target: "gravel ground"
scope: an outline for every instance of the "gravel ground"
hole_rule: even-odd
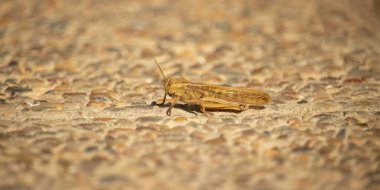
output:
[[[105,1],[97,0],[1,0],[0,12],[0,189],[47,189],[258,189],[262,190],[281,189],[345,189],[380,189],[380,0],[374,0],[295,0],[289,1],[267,0],[198,0]],[[157,58],[166,76],[181,76],[191,81],[222,85],[243,86],[268,92],[273,100],[269,105],[253,108],[240,113],[214,111],[212,116],[203,115],[197,107],[180,104],[173,109],[171,117],[166,115],[167,106],[157,106],[164,96],[162,77],[152,58]]]

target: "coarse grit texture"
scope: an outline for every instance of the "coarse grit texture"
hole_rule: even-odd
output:
[[[294,0],[290,1],[276,0],[143,0],[0,0],[0,189],[14,190],[87,189],[255,189],[263,190],[286,189],[331,190],[380,189],[380,0]],[[213,111],[211,116],[201,113],[198,107],[180,103],[173,108],[171,116],[165,115],[169,105],[159,106],[164,96],[163,78],[152,58],[159,62],[166,76],[183,77],[190,81],[221,85],[242,86],[268,92],[272,98],[271,103],[262,107],[254,107],[243,112]]]

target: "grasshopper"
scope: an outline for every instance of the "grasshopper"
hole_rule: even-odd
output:
[[[154,59],[164,79],[164,87],[165,93],[163,101],[160,105],[165,105],[166,96],[168,95],[172,98],[170,101],[170,106],[166,112],[169,117],[173,107],[180,101],[190,105],[198,105],[201,112],[207,115],[212,115],[205,110],[223,110],[242,111],[246,110],[251,106],[261,106],[271,102],[271,97],[265,92],[244,87],[235,87],[215,85],[191,82],[183,78],[170,77],[166,78],[161,68],[155,59]]]

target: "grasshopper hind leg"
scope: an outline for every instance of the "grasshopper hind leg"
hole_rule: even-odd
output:
[[[241,104],[240,106],[239,104],[239,109],[240,107],[241,111],[245,111],[245,110],[249,109],[249,105],[247,104]]]
[[[200,103],[201,109],[202,112],[207,114],[206,109],[213,110],[228,110],[239,111],[243,111],[249,109],[249,105],[245,104],[233,103],[215,98],[204,98],[198,103]]]
[[[207,112],[205,108],[204,102],[202,101],[199,106],[200,106],[200,109],[203,114],[208,115],[214,115],[210,112]]]

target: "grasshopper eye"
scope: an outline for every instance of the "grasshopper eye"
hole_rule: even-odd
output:
[[[173,82],[173,80],[171,79],[168,80],[168,85],[170,86]]]

